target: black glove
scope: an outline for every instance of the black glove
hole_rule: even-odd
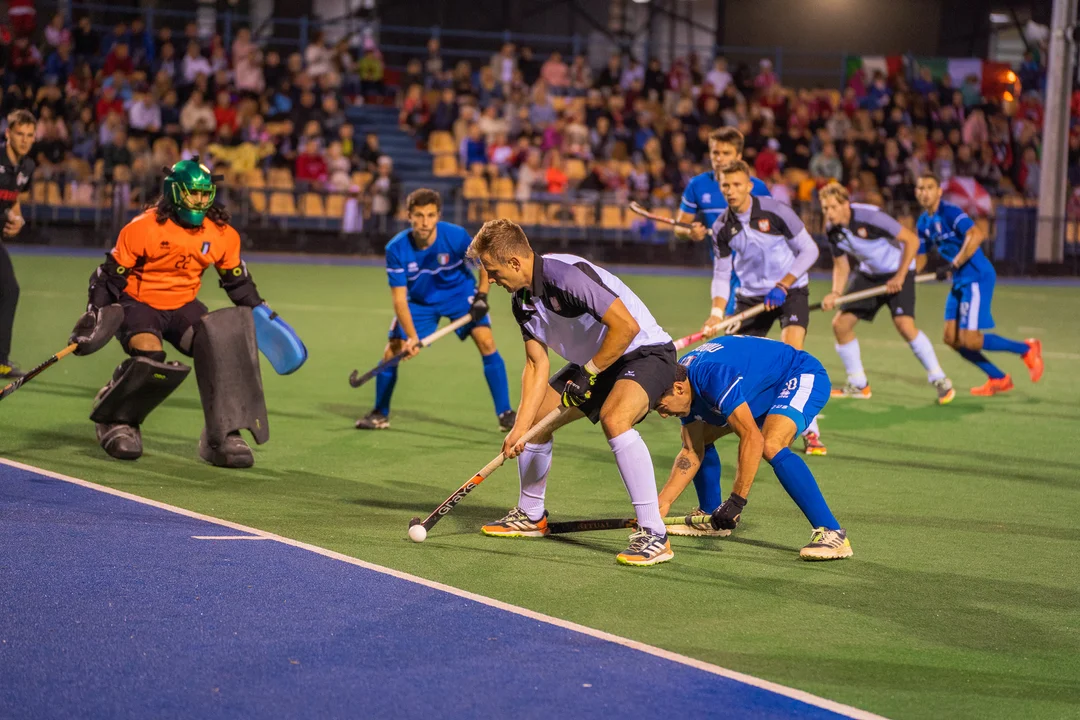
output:
[[[489,313],[488,297],[488,293],[484,292],[477,292],[474,296],[469,312],[474,322],[478,322]]]
[[[736,528],[743,508],[745,507],[747,500],[733,492],[712,514],[711,521],[713,528],[717,530],[724,529],[732,530]]]
[[[99,308],[90,306],[77,322],[69,338],[69,343],[77,344],[78,348],[73,352],[77,355],[89,355],[99,350],[109,342],[119,329],[124,317],[122,306],[118,304],[112,304]]]
[[[957,268],[951,264],[940,265],[936,270],[936,277],[938,281],[943,281],[947,279],[950,273],[955,271]]]
[[[562,403],[564,407],[577,407],[591,398],[591,389],[595,384],[597,376],[591,373],[583,366],[579,366],[575,372],[566,383],[562,397]]]

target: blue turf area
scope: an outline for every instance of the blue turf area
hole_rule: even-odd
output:
[[[835,718],[841,715],[735,680],[273,540],[242,541],[196,540],[192,536],[237,536],[245,533],[0,463],[0,718],[367,718],[578,717],[603,712],[614,716],[665,717],[673,712],[749,718]]]

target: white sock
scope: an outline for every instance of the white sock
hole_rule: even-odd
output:
[[[519,507],[534,521],[541,520],[546,506],[544,502],[546,487],[546,483],[551,464],[553,441],[549,439],[548,443],[540,444],[526,443],[523,452],[517,457],[520,483]]]
[[[928,381],[932,383],[945,377],[945,374],[941,368],[934,349],[931,342],[921,329],[916,338],[909,343],[911,349],[928,373]]]
[[[857,339],[845,344],[836,343],[835,348],[843,362],[847,373],[848,382],[855,387],[860,389],[866,387],[868,382],[862,363],[859,343]]]
[[[634,507],[639,527],[662,537],[666,535],[666,530],[659,512],[655,475],[650,453],[644,441],[636,430],[631,429],[609,441],[619,470]]]
[[[816,434],[820,435],[820,432],[818,424],[817,416],[812,420],[802,434],[804,437],[808,434]]]

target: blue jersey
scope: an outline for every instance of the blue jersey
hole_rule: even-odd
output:
[[[821,369],[820,363],[808,353],[798,350],[780,341],[750,336],[729,336],[704,344],[683,356],[679,362],[686,367],[692,391],[692,402],[689,415],[681,420],[684,425],[698,421],[717,426],[726,426],[728,416],[743,403],[747,403],[754,418],[760,418],[768,412],[788,381],[804,368]]]
[[[465,256],[472,239],[463,227],[444,222],[437,222],[435,241],[427,248],[420,250],[413,245],[411,229],[397,234],[386,246],[386,267],[390,287],[408,287],[408,298],[411,303],[426,305],[439,305],[460,297],[474,294],[476,287],[476,279],[466,264]]]
[[[942,200],[934,214],[924,211],[918,220],[917,229],[920,240],[919,254],[924,254],[934,245],[942,257],[951,262],[959,252],[965,241],[965,236],[974,225],[970,217],[959,207]],[[980,247],[975,252],[953,275],[953,285],[964,285],[984,278],[997,277],[993,266]]]
[[[728,206],[713,172],[709,171],[692,178],[688,184],[682,196],[679,210],[694,215],[700,220],[704,216],[703,224],[711,228],[719,216]],[[752,185],[751,194],[760,197],[772,197],[766,183],[755,177],[751,179]]]

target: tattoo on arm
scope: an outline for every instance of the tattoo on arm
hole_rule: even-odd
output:
[[[689,459],[684,456],[680,456],[676,462],[676,467],[680,470],[685,472],[689,470],[692,465]]]

